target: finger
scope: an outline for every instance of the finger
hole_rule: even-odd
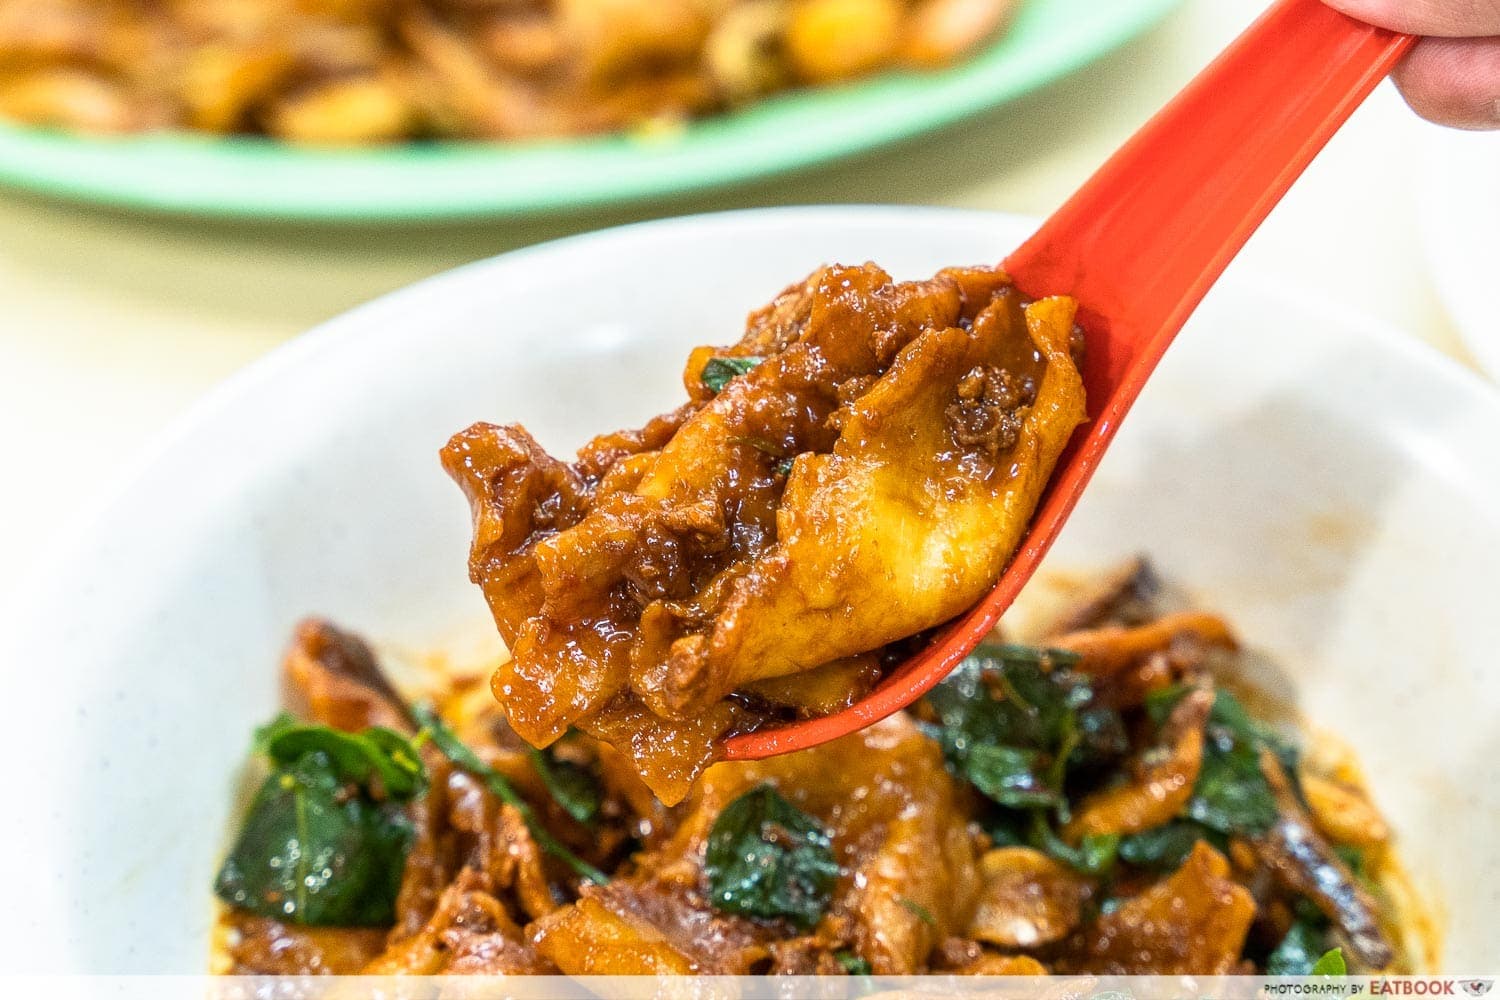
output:
[[[1481,39],[1429,38],[1422,40],[1396,70],[1395,79],[1407,101],[1418,114],[1437,123],[1468,129],[1500,129],[1500,37]]]
[[[1474,37],[1500,35],[1500,0],[1325,0],[1330,6],[1362,20],[1391,30],[1414,34],[1450,37]]]

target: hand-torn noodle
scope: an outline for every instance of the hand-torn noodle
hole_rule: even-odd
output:
[[[1072,302],[1062,298],[1027,303],[1002,272],[983,268],[947,269],[928,281],[897,283],[876,266],[823,268],[754,315],[737,346],[694,351],[685,376],[690,402],[641,429],[597,438],[570,465],[550,457],[520,425],[477,424],[455,436],[443,453],[444,465],[469,497],[476,523],[470,565],[512,655],[492,683],[514,729],[534,745],[545,747],[573,726],[614,744],[635,760],[652,789],[670,803],[680,800],[726,730],[749,728],[776,711],[807,714],[861,695],[878,678],[889,647],[968,610],[993,584],[1021,540],[1056,460],[1085,415]]]

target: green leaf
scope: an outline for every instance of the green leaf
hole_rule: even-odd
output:
[[[1294,774],[1298,751],[1268,727],[1253,718],[1238,699],[1228,690],[1218,689],[1207,723],[1202,768],[1192,796],[1183,815],[1223,834],[1260,836],[1274,823],[1277,813],[1274,797],[1260,766],[1260,748],[1270,749],[1290,772]],[[1148,695],[1146,706],[1148,714],[1160,726],[1189,687],[1178,685]]]
[[[1236,742],[1269,748],[1279,759],[1290,775],[1296,773],[1299,750],[1270,727],[1251,716],[1237,697],[1227,690],[1220,688],[1215,691],[1215,698],[1208,721],[1212,736],[1216,735],[1221,742]],[[1148,716],[1156,727],[1163,725],[1181,698],[1192,689],[1190,685],[1178,684],[1148,693],[1145,699],[1145,706]]]
[[[1094,693],[1089,679],[1068,669],[1078,657],[1065,651],[1010,645],[985,645],[976,650],[951,676],[927,695],[927,703],[939,719],[938,737],[951,768],[963,775],[965,759],[974,747],[988,745],[1043,752],[1055,756],[1071,745],[1062,762],[1066,766],[1099,763],[1122,755],[1128,748],[1123,723],[1115,710],[1094,703]]]
[[[1063,860],[1082,873],[1096,877],[1106,875],[1113,867],[1117,856],[1120,834],[1085,835],[1075,852],[1062,856]]]
[[[1328,925],[1326,919],[1314,909],[1309,908],[1305,913],[1301,911],[1283,939],[1266,959],[1265,974],[1269,976],[1305,976],[1313,974],[1313,970],[1328,946]]]
[[[252,740],[252,747],[251,751],[253,755],[266,755],[268,744],[281,734],[304,725],[292,715],[286,711],[282,711],[266,723],[255,729]]]
[[[573,819],[587,826],[597,817],[602,801],[602,795],[598,782],[589,770],[570,761],[560,760],[545,752],[533,748],[530,753],[531,762],[551,796]]]
[[[764,361],[764,357],[750,356],[735,357],[731,356],[721,356],[712,358],[705,364],[700,377],[703,384],[712,392],[717,394],[723,390],[731,380],[752,370]]]
[[[873,974],[873,969],[868,961],[854,952],[846,950],[840,950],[833,955],[836,960],[849,975],[856,976],[869,976]]]
[[[1032,812],[1032,826],[1029,840],[1032,847],[1069,866],[1080,873],[1095,878],[1107,875],[1113,869],[1122,837],[1118,834],[1085,835],[1077,846],[1071,845],[1061,839],[1047,821],[1045,814],[1041,809]]]
[[[1299,751],[1269,726],[1254,718],[1237,698],[1226,689],[1216,689],[1215,700],[1208,722],[1210,726],[1231,733],[1235,741],[1267,747],[1276,755],[1289,775],[1296,775]]]
[[[600,884],[608,883],[608,878],[602,871],[580,858],[552,835],[539,820],[530,804],[516,792],[507,779],[475,754],[441,719],[430,705],[412,706],[411,713],[436,748],[455,765],[479,779],[496,797],[516,810],[541,849],[566,865],[582,878]]]
[[[325,751],[309,750],[294,762],[280,766],[266,780],[253,801],[236,840],[216,879],[214,890],[221,899],[241,909],[294,924],[317,926],[386,926],[392,923],[406,857],[415,833],[405,812],[392,802],[376,803],[362,789],[351,790],[339,764]]]
[[[961,773],[985,796],[1002,805],[1018,809],[1055,806],[1062,801],[1060,794],[1050,786],[1044,772],[1047,760],[1041,752],[982,743],[969,749],[961,766]]]
[[[1207,840],[1221,849],[1225,839],[1217,832],[1195,822],[1176,820],[1159,827],[1123,837],[1119,846],[1119,858],[1132,865],[1153,870],[1174,870],[1182,865],[1200,840]]]
[[[839,868],[833,857],[830,837],[818,822],[787,801],[770,784],[763,784],[732,801],[717,817],[709,835],[705,866],[709,882],[711,904],[722,911],[760,918],[784,918],[805,929],[817,923],[826,908]]]
[[[1328,977],[1343,976],[1348,974],[1347,966],[1341,948],[1334,948],[1321,956],[1311,969],[1308,975]]]
[[[359,733],[348,733],[325,725],[297,723],[284,714],[256,733],[256,748],[278,765],[292,764],[313,751],[326,755],[335,771],[343,780],[367,787],[377,774],[386,797],[406,801],[420,794],[426,787],[426,773],[417,751],[405,737],[384,727],[370,727]]]
[[[1211,739],[1205,743],[1201,769],[1193,794],[1184,811],[1186,817],[1225,834],[1255,837],[1264,834],[1276,820],[1277,814],[1275,799],[1259,765],[1259,755],[1253,744],[1231,743],[1227,746]]]
[[[1008,665],[1027,665],[1050,670],[1075,666],[1082,660],[1081,655],[1068,650],[1049,647],[1042,647],[1013,643],[982,643],[975,651],[975,656],[992,658]]]

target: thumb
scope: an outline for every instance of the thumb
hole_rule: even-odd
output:
[[[1419,35],[1454,37],[1476,37],[1500,35],[1500,0],[1324,0],[1329,6],[1369,23],[1392,30]]]

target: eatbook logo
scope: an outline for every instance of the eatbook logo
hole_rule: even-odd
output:
[[[1471,979],[1461,981],[1460,985],[1465,994],[1471,997],[1483,997],[1490,993],[1493,986],[1493,980],[1487,979]]]

